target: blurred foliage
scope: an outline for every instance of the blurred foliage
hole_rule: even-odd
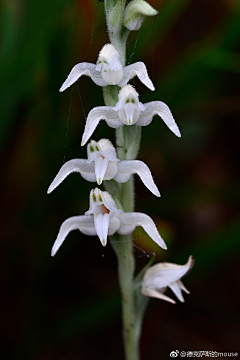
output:
[[[1,249],[1,331],[0,358],[4,360],[91,359],[122,359],[120,300],[117,283],[116,260],[110,245],[103,249],[98,239],[84,236],[76,231],[71,234],[54,259],[50,259],[50,250],[61,222],[68,217],[84,213],[88,208],[88,195],[92,186],[76,175],[72,175],[50,196],[46,196],[46,189],[64,161],[77,157],[86,157],[86,149],[79,146],[86,115],[92,107],[103,104],[102,91],[87,78],[82,78],[77,84],[62,94],[57,91],[73,65],[82,61],[95,62],[102,45],[108,41],[105,25],[103,3],[93,0],[2,0],[0,6],[0,107],[1,111],[0,136],[2,178]],[[194,255],[197,263],[184,283],[192,290],[184,305],[176,306],[153,300],[146,315],[142,340],[142,360],[168,358],[170,350],[202,350],[237,351],[239,347],[239,307],[240,293],[234,277],[239,273],[239,154],[240,112],[240,4],[238,0],[151,0],[150,4],[160,11],[156,18],[146,19],[141,30],[130,35],[128,46],[128,62],[145,61],[157,91],[151,93],[135,79],[133,83],[139,92],[141,102],[160,99],[169,105],[182,131],[181,141],[170,133],[157,116],[149,127],[144,128],[139,158],[149,165],[162,195],[160,199],[154,198],[136,177],[136,209],[152,216],[169,247],[167,252],[158,249],[140,228],[134,234],[136,252],[137,270],[146,264],[150,256],[156,253],[156,260],[185,263],[190,253]],[[114,131],[101,122],[93,138],[107,137],[114,141]]]

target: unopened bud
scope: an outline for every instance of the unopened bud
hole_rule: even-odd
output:
[[[145,16],[154,16],[158,14],[158,11],[156,10],[144,0],[132,0],[127,6],[125,10],[124,15],[123,23],[125,27],[126,27],[130,30],[139,30],[144,20]]]

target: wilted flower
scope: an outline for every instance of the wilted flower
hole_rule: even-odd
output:
[[[106,139],[102,139],[97,142],[93,140],[89,143],[87,147],[88,159],[73,159],[67,162],[63,165],[51,184],[47,192],[50,193],[70,174],[74,172],[79,172],[84,179],[91,182],[96,182],[99,186],[103,180],[110,180],[112,179],[118,182],[123,183],[127,182],[132,174],[137,173],[145,185],[155,196],[161,196],[154,182],[150,171],[146,164],[138,160],[130,160],[120,161],[117,157],[115,149],[110,141]]]
[[[184,299],[182,294],[182,290],[189,294],[189,292],[180,280],[183,276],[187,274],[189,270],[193,267],[194,263],[192,256],[189,256],[188,262],[184,265],[179,265],[165,262],[156,264],[150,267],[146,272],[143,278],[142,285],[142,294],[146,296],[158,298],[175,304],[176,302],[174,300],[163,294],[168,286],[180,301],[184,303]]]
[[[95,64],[83,62],[75,65],[68,76],[66,80],[61,87],[59,91],[61,92],[65,90],[78,80],[81,76],[85,75],[90,77],[94,83],[102,87],[109,85],[117,85],[122,87],[128,83],[133,77],[137,76],[143,84],[153,91],[155,89],[147,73],[146,65],[142,62],[139,62],[123,67],[119,54],[115,47],[111,44],[106,44],[101,50],[97,61],[97,65]]]
[[[90,209],[84,214],[86,215],[72,217],[64,221],[60,228],[57,238],[53,246],[51,254],[54,256],[71,230],[77,229],[87,235],[97,235],[104,247],[107,243],[107,236],[112,235],[116,232],[122,235],[131,234],[137,226],[142,226],[148,235],[160,246],[164,249],[168,248],[158,232],[153,220],[145,214],[136,212],[123,212],[117,208],[113,199],[108,192],[96,188],[90,192]]]
[[[178,127],[168,106],[164,103],[160,101],[155,101],[144,104],[141,103],[138,98],[138,94],[132,85],[125,85],[120,91],[118,96],[119,100],[115,107],[107,106],[96,107],[91,110],[88,115],[81,144],[83,146],[91,136],[98,124],[100,120],[105,120],[110,127],[114,128],[118,128],[124,125],[131,125],[146,126],[150,124],[155,114],[159,115],[168,127],[176,136],[180,137],[181,135]]]

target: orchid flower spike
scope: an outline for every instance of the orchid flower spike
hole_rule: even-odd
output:
[[[72,85],[74,83],[83,75],[89,76],[94,83],[102,87],[109,85],[117,85],[120,87],[122,87],[128,83],[130,79],[136,76],[140,79],[141,82],[151,90],[155,90],[153,84],[148,75],[146,67],[143,62],[139,62],[123,67],[120,56],[118,52],[115,47],[111,44],[105,44],[101,50],[98,57],[97,64],[87,63],[86,62],[80,63],[74,66],[71,71],[66,80],[61,87],[59,91],[62,92]]]
[[[116,232],[122,235],[131,234],[137,226],[142,226],[149,236],[160,246],[164,249],[167,249],[165,242],[161,237],[152,219],[148,216],[146,214],[134,212],[125,213],[118,209],[112,197],[108,192],[96,188],[90,191],[90,209],[84,214],[86,215],[72,217],[65,220],[61,226],[50,255],[54,256],[71,230],[77,229],[84,234],[92,236],[97,235],[104,247],[107,243],[107,236],[112,235]]]
[[[176,303],[173,299],[163,294],[168,286],[180,301],[184,303],[184,299],[182,294],[182,290],[188,294],[190,293],[183,284],[180,279],[189,272],[189,270],[193,267],[194,263],[192,256],[189,256],[188,262],[184,265],[179,265],[165,262],[156,264],[150,267],[146,272],[143,278],[141,291],[143,295],[160,299],[170,302],[174,304]]]
[[[137,173],[146,187],[156,196],[161,196],[153,180],[150,170],[146,164],[141,161],[135,160],[118,161],[115,148],[109,140],[105,139],[102,139],[97,142],[93,140],[89,143],[87,147],[88,159],[73,159],[67,162],[63,165],[51,184],[47,192],[48,194],[52,192],[67,176],[73,172],[79,172],[84,179],[91,182],[96,182],[99,186],[103,180],[109,180],[113,179],[118,182],[123,183],[127,182],[132,174]]]
[[[84,146],[96,128],[100,120],[105,120],[110,127],[114,128],[118,128],[124,125],[131,125],[146,126],[151,123],[154,115],[159,115],[168,127],[176,136],[181,137],[179,129],[168,106],[164,103],[160,101],[155,101],[144,104],[141,103],[138,98],[139,96],[133,86],[129,85],[125,85],[120,91],[118,97],[119,100],[115,107],[107,106],[96,107],[91,110],[88,115],[82,140],[81,145]]]

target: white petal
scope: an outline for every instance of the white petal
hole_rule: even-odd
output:
[[[56,240],[52,248],[51,255],[54,256],[65,239],[69,233],[70,232],[77,229],[83,233],[87,235],[96,235],[96,231],[95,229],[93,217],[92,215],[88,216],[83,215],[81,216],[72,217],[64,221],[61,226]]]
[[[94,163],[88,163],[88,161],[83,159],[72,159],[63,165],[58,173],[49,187],[47,192],[48,194],[52,192],[68,175],[74,172],[79,172],[85,180],[92,182],[95,182],[96,180],[95,174]]]
[[[146,67],[144,63],[142,62],[138,62],[131,65],[129,65],[123,68],[123,78],[119,83],[118,85],[121,87],[125,86],[129,81],[131,79],[135,76],[137,76],[143,84],[153,91],[155,90],[154,86],[148,75]]]
[[[118,52],[115,47],[111,44],[105,44],[101,50],[99,54],[99,55],[97,63],[96,70],[101,71],[102,77],[107,84],[112,85],[117,85],[121,80],[123,76],[123,70],[121,61],[120,56]]]
[[[187,293],[188,294],[190,294],[190,292],[184,285],[181,280],[178,280],[177,283],[179,285],[180,289]]]
[[[147,215],[142,213],[133,212],[131,213],[123,213],[119,215],[120,221],[121,221],[121,225],[118,231],[118,233],[124,235],[132,233],[137,226],[141,226],[146,232],[158,245],[164,249],[168,249],[164,241],[158,232],[158,231],[152,219]]]
[[[171,303],[176,304],[176,302],[174,300],[155,289],[148,288],[142,287],[142,289],[141,291],[143,295],[156,298],[167,301]]]
[[[84,214],[87,215],[101,213],[102,213],[102,206],[104,205],[106,209],[113,213],[117,213],[117,214],[122,212],[121,210],[117,208],[115,202],[110,194],[106,191],[101,191],[100,189],[96,188],[92,189],[90,193],[89,200],[90,205],[89,210]]]
[[[103,64],[107,64],[110,66],[111,70],[118,70],[122,68],[122,65],[119,53],[118,52],[114,45],[113,45],[109,43],[107,44],[105,44],[99,53],[97,64],[98,68],[100,64],[101,68]]]
[[[160,101],[155,101],[144,104],[145,108],[145,109],[140,115],[140,117],[137,123],[138,126],[146,126],[150,124],[155,114],[159,115],[163,120],[164,122],[168,127],[176,136],[181,137],[181,134],[177,125],[168,106],[164,103]]]
[[[106,122],[109,127],[114,128],[118,128],[123,126],[124,125],[119,118],[117,113],[115,111],[115,113],[117,117],[118,118],[106,118]]]
[[[94,221],[96,232],[103,246],[106,246],[107,242],[107,238],[109,225],[110,215],[109,213],[104,213],[106,214],[99,214],[95,215],[94,213]]]
[[[180,288],[177,282],[174,282],[168,285],[168,286],[173,292],[179,300],[179,301],[184,302],[184,299]]]
[[[121,60],[119,54],[115,48],[116,52],[116,53],[111,56],[110,57],[108,61],[109,67],[111,70],[116,71],[122,70],[123,67],[122,66]]]
[[[103,203],[103,197],[102,192],[100,189],[96,188],[90,191],[89,200],[89,210],[85,212],[85,215],[96,214],[96,210],[99,213],[101,213],[101,206]]]
[[[123,87],[120,91],[118,95],[118,99],[119,99],[116,105],[113,109],[114,110],[118,112],[119,119],[126,125],[131,125],[135,124],[138,120],[140,115],[140,112],[146,108],[140,103],[138,98],[138,94],[134,88],[134,87],[128,84]]]
[[[117,113],[109,106],[104,106],[100,107],[96,107],[91,110],[88,115],[84,131],[82,138],[81,146],[85,145],[88,140],[91,136],[96,128],[100,120],[106,120],[109,126],[110,126],[107,120],[108,119],[114,122],[119,122],[121,123],[119,119],[118,118]]]
[[[117,85],[121,80],[123,76],[123,69],[117,70],[111,70],[110,68],[106,69],[103,65],[102,73],[102,77],[106,84],[111,85]]]
[[[125,161],[121,161],[117,163],[118,169],[118,171],[114,178],[115,181],[123,183],[129,180],[131,174],[137,173],[146,187],[155,195],[159,197],[161,195],[160,194],[153,180],[150,170],[146,164],[141,161],[135,160],[127,160]]]
[[[137,92],[133,86],[129,84],[127,85],[126,85],[119,91],[118,96],[118,101],[115,107],[114,108],[115,111],[118,111],[122,109],[126,103],[131,102],[135,104],[139,109],[140,110],[144,110],[145,108],[146,107],[141,108],[141,104],[142,105],[139,101],[139,96]]]
[[[107,84],[103,79],[101,74],[100,72],[95,70],[96,66],[95,64],[82,62],[78,64],[73,67],[70,73],[65,81],[61,87],[59,91],[62,92],[65,90],[78,80],[81,76],[85,75],[90,77],[94,83],[100,86],[106,86]]]
[[[99,155],[99,150],[98,143],[96,141],[92,140],[91,139],[90,143],[88,143],[87,147],[87,151],[88,161],[89,163],[95,161],[95,159],[97,155],[98,153]]]
[[[114,213],[116,213],[118,214],[123,212],[119,209],[117,207],[115,203],[115,202],[110,194],[106,191],[102,191],[101,194],[102,194],[103,202],[103,203],[108,210]]]
[[[116,151],[110,140],[106,139],[102,139],[98,141],[99,150],[102,156],[103,156],[109,160],[113,161],[118,160],[117,158]]]
[[[113,179],[116,174],[118,170],[117,165],[117,161],[109,161],[108,164],[108,166],[105,173],[103,180],[109,180]]]
[[[170,285],[169,284],[176,282],[182,278],[191,268],[193,266],[194,260],[193,262],[192,256],[190,256],[187,263],[184,265],[179,265],[166,262],[156,264],[152,266],[147,270],[145,274],[144,279],[148,284],[148,286],[162,288],[163,288]]]
[[[98,155],[100,156],[96,156],[95,161],[95,171],[97,183],[99,186],[102,182],[102,180],[103,180],[108,166],[109,160],[105,158],[103,158],[99,153]]]
[[[111,212],[110,213],[110,219],[108,231],[108,235],[110,236],[112,235],[119,229],[120,225],[120,221],[117,215]]]

